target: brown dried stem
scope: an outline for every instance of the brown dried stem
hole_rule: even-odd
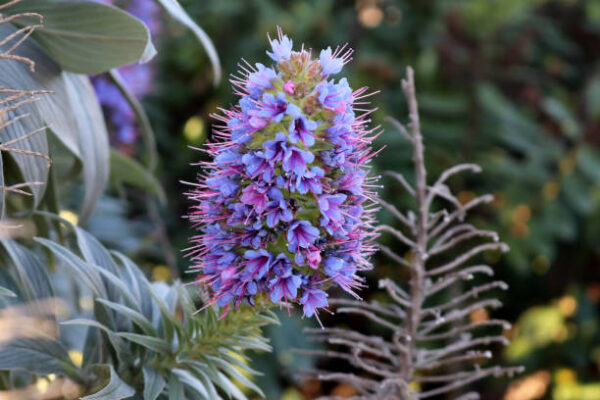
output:
[[[391,303],[363,303],[352,300],[332,300],[338,312],[351,314],[365,318],[391,332],[388,337],[366,335],[351,329],[332,328],[308,331],[314,340],[335,346],[337,350],[310,350],[310,354],[347,361],[357,373],[312,371],[308,374],[323,380],[343,382],[354,387],[359,394],[351,399],[358,400],[395,400],[424,399],[443,394],[452,394],[458,400],[479,400],[479,395],[472,391],[456,396],[456,391],[478,380],[491,376],[511,375],[522,371],[521,367],[507,368],[499,366],[479,367],[493,356],[485,347],[494,344],[506,345],[509,341],[502,335],[475,335],[482,328],[505,328],[511,326],[506,321],[494,319],[470,323],[468,319],[473,310],[500,308],[501,304],[496,298],[476,299],[481,295],[495,289],[508,289],[506,283],[499,281],[485,282],[462,290],[455,285],[462,281],[470,281],[476,274],[493,275],[493,269],[486,265],[467,265],[470,260],[488,251],[507,251],[508,247],[498,239],[496,232],[479,229],[462,221],[471,208],[491,201],[491,195],[480,196],[463,205],[445,184],[452,176],[465,171],[480,172],[481,168],[474,164],[463,164],[452,167],[443,172],[432,186],[428,186],[422,137],[412,68],[407,68],[407,78],[401,82],[409,108],[409,123],[406,127],[396,120],[391,121],[413,147],[415,182],[413,187],[401,174],[393,172],[383,173],[397,180],[417,203],[416,213],[403,213],[391,204],[381,201],[381,206],[392,214],[401,225],[401,229],[382,224],[377,231],[388,233],[400,243],[394,250],[380,244],[379,249],[393,261],[409,270],[410,279],[405,288],[389,279],[381,280],[379,286],[386,291]],[[440,210],[431,210],[438,199],[448,205]],[[443,291],[451,287],[455,288],[453,295],[442,297]],[[439,265],[431,261],[438,258],[446,261]]]

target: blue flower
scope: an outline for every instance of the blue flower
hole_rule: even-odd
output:
[[[272,200],[269,204],[267,208],[266,215],[266,223],[268,227],[272,228],[276,226],[279,221],[290,222],[293,218],[293,214],[288,208],[284,197],[280,190],[276,188],[271,188],[269,192],[269,196]]]
[[[287,143],[287,136],[282,132],[278,132],[273,140],[268,140],[263,143],[263,147],[265,156],[269,161],[274,162],[282,162],[284,158],[286,152],[288,148]]]
[[[324,177],[325,173],[323,169],[317,166],[313,166],[310,171],[302,175],[298,175],[296,180],[295,185],[292,189],[296,189],[299,193],[304,194],[308,193],[310,191],[315,194],[322,194],[322,189],[321,178]]]
[[[307,164],[314,162],[314,155],[311,151],[302,150],[296,147],[291,147],[286,150],[282,164],[283,170],[289,172],[293,172],[297,176],[304,175],[307,171]]]
[[[317,129],[317,122],[307,119],[302,113],[294,113],[293,118],[289,125],[288,129],[290,142],[294,144],[298,143],[300,140],[306,147],[310,147],[314,145],[315,141],[314,131]]]
[[[300,247],[305,249],[312,245],[319,236],[319,229],[313,226],[307,221],[294,221],[290,227],[287,233],[288,245],[290,252],[296,252]]]
[[[261,249],[257,251],[249,250],[245,252],[244,257],[247,261],[246,262],[244,271],[242,275],[244,280],[253,279],[253,280],[262,278],[266,275],[271,265],[272,259],[272,255],[264,249]]]
[[[322,68],[322,72],[325,77],[330,75],[339,73],[342,69],[344,64],[343,60],[340,58],[333,57],[331,47],[326,48],[328,49],[321,50],[319,60]]]
[[[299,301],[303,306],[304,315],[307,317],[312,317],[316,313],[316,309],[328,306],[327,297],[328,297],[327,293],[320,289],[312,288],[306,288],[302,296]]]
[[[271,93],[265,93],[262,99],[263,103],[263,107],[258,114],[258,116],[264,119],[269,119],[277,123],[281,121],[285,114],[288,106],[288,102],[285,94],[281,92],[278,92],[276,97]]]
[[[291,55],[293,44],[292,40],[287,37],[287,35],[283,35],[279,40],[271,40],[270,43],[273,51],[267,53],[275,62],[279,62],[283,60],[289,60]]]

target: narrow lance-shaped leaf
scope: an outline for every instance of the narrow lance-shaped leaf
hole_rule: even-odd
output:
[[[214,84],[216,85],[220,82],[222,74],[218,54],[211,40],[202,28],[195,23],[178,2],[177,0],[155,0],[161,4],[164,8],[175,20],[189,28],[203,45],[209,57],[213,68],[214,80]]]
[[[104,364],[98,365],[94,368],[96,374],[108,378],[108,383],[101,390],[93,394],[81,398],[81,400],[119,400],[129,398],[135,394],[135,390],[121,379],[115,371],[113,366],[109,364]]]

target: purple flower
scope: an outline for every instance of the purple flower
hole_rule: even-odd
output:
[[[188,217],[197,230],[190,256],[194,264],[193,271],[199,272],[198,282],[208,287],[213,302],[226,307],[224,312],[243,303],[253,305],[260,301],[302,305],[306,317],[317,315],[318,309],[327,305],[326,288],[337,286],[355,296],[354,290],[362,286],[357,271],[369,269],[368,257],[375,247],[364,244],[373,238],[370,222],[377,207],[368,206],[376,197],[365,177],[372,154],[369,145],[372,139],[367,124],[362,90],[353,92],[347,81],[330,79],[330,75],[339,72],[351,53],[334,55],[330,48],[322,52],[319,59],[312,59],[309,50],[292,51],[292,41],[280,33],[278,39],[271,41],[272,52],[267,53],[278,63],[272,68],[259,64],[248,74],[245,82],[235,81],[236,89],[241,95],[238,104],[217,117],[222,123],[215,127],[216,142],[206,144],[208,153],[214,157],[214,161],[200,163],[207,169],[189,195],[194,204]]]
[[[270,43],[273,51],[267,53],[275,62],[279,62],[283,60],[289,60],[291,55],[293,44],[292,40],[287,37],[287,35],[283,35],[279,40],[271,40]]]
[[[228,177],[217,177],[217,176],[206,180],[206,183],[209,187],[220,192],[224,196],[230,196],[235,193],[236,193],[240,186],[232,179]]]
[[[288,106],[288,102],[285,94],[281,92],[278,92],[276,97],[271,93],[265,93],[262,99],[263,107],[258,114],[259,117],[265,119],[269,119],[277,123],[281,121],[286,112]]]
[[[284,132],[280,132],[276,134],[275,139],[271,140],[268,140],[263,143],[264,153],[267,160],[274,162],[279,162],[283,161],[285,154],[287,150],[287,137]]]
[[[335,257],[328,257],[328,258],[324,260],[324,272],[330,277],[335,275],[340,271],[341,271],[344,266],[345,263],[343,259]]]
[[[271,188],[269,192],[269,196],[272,201],[270,202],[266,212],[266,222],[268,227],[272,228],[276,226],[279,221],[289,222],[293,219],[293,215],[291,211],[287,208],[286,202],[283,195],[279,189],[275,188]]]
[[[266,209],[266,205],[268,201],[267,192],[268,188],[254,184],[250,185],[243,189],[241,199],[243,203],[254,207],[254,211],[258,213],[262,213]]]
[[[326,48],[328,49],[321,50],[319,60],[322,68],[322,72],[325,77],[330,75],[339,73],[342,69],[344,64],[343,60],[340,58],[333,57],[331,47]]]
[[[249,176],[253,178],[261,174],[265,182],[271,183],[273,176],[273,167],[265,157],[264,153],[259,151],[260,152],[248,153],[242,156],[242,161],[246,167],[246,171]]]
[[[310,171],[302,175],[298,175],[295,184],[295,188],[299,193],[304,194],[308,193],[310,191],[315,194],[322,194],[322,186],[320,178],[324,177],[324,171],[321,167],[313,166]]]
[[[266,275],[271,265],[272,259],[272,255],[264,249],[261,249],[257,251],[249,250],[245,252],[244,257],[247,261],[246,262],[244,271],[242,275],[243,279],[246,280],[252,279],[253,280],[262,278]]]
[[[291,252],[296,252],[298,248],[307,248],[316,241],[319,235],[319,229],[311,225],[309,221],[294,221],[287,232],[288,246]]]
[[[327,224],[331,221],[335,223],[340,223],[344,217],[339,207],[342,203],[346,200],[347,196],[343,194],[336,194],[334,195],[323,195],[319,197],[318,204],[322,217],[325,223],[323,224]]]
[[[317,308],[325,307],[328,305],[327,298],[328,297],[327,293],[322,290],[313,288],[306,288],[302,296],[299,301],[303,306],[304,315],[307,317],[312,317],[316,312]]]
[[[305,117],[297,106],[291,104],[288,108],[288,114],[292,115],[293,118],[288,127],[289,135],[289,139],[291,143],[296,144],[299,140],[307,147],[313,146],[315,142],[314,132],[317,128],[316,122],[310,120]]]
[[[261,94],[263,90],[273,88],[272,81],[276,80],[276,73],[271,68],[267,68],[261,63],[256,63],[257,71],[252,73],[248,77],[248,88],[252,96],[256,97]]]
[[[272,265],[272,269],[274,276],[269,282],[268,284],[270,291],[270,299],[274,302],[280,302],[282,297],[286,299],[292,300],[296,299],[298,289],[302,282],[301,277],[292,273],[291,261],[283,254],[279,254]]]
[[[314,156],[312,152],[308,151],[302,150],[296,147],[291,147],[286,150],[282,164],[284,171],[293,172],[297,176],[304,175],[307,171],[307,164],[314,162]]]

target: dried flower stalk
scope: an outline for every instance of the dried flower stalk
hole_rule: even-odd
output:
[[[401,174],[390,172],[385,174],[397,180],[416,201],[418,211],[405,214],[392,205],[380,200],[381,205],[397,218],[404,229],[399,230],[387,225],[380,226],[379,230],[393,235],[401,244],[398,248],[407,250],[408,257],[382,245],[380,250],[401,266],[409,270],[410,280],[405,288],[388,279],[381,280],[378,285],[387,292],[392,302],[384,304],[373,302],[367,303],[351,300],[333,300],[338,312],[359,315],[388,331],[386,337],[366,335],[355,330],[334,328],[309,330],[314,340],[335,346],[336,350],[317,350],[308,352],[314,355],[347,361],[356,372],[333,372],[317,370],[308,373],[320,380],[342,382],[353,386],[359,393],[351,399],[385,400],[427,399],[442,395],[459,400],[480,399],[479,394],[473,391],[463,394],[455,394],[473,382],[489,376],[512,375],[522,371],[522,367],[479,366],[483,360],[491,358],[492,353],[484,347],[495,343],[508,344],[508,339],[501,335],[476,334],[479,330],[491,327],[509,328],[510,324],[504,320],[491,319],[475,322],[468,320],[473,310],[499,307],[501,303],[495,298],[478,299],[480,294],[496,288],[507,290],[507,284],[498,280],[475,285],[452,297],[439,297],[446,288],[459,288],[463,281],[469,281],[477,275],[494,275],[491,266],[468,263],[476,256],[488,251],[507,251],[509,246],[499,241],[496,232],[479,229],[464,221],[467,212],[474,207],[492,201],[491,195],[480,196],[463,205],[451,192],[445,182],[454,175],[465,171],[480,172],[480,167],[474,164],[461,164],[447,170],[431,185],[427,185],[427,173],[424,161],[424,151],[412,68],[407,68],[407,78],[401,82],[408,102],[410,123],[407,128],[395,120],[390,120],[413,147],[413,159],[416,176],[414,188]],[[433,211],[433,202],[440,199],[451,207]]]

